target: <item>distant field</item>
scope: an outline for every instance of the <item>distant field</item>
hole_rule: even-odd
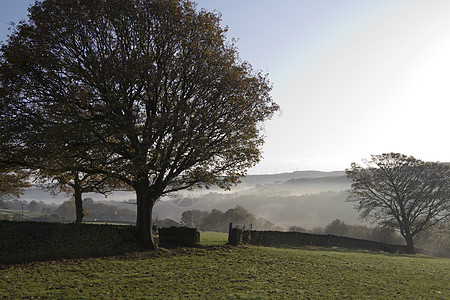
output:
[[[227,243],[228,241],[228,235],[227,233],[215,232],[205,231],[207,232],[200,232],[200,244],[203,245],[223,245]]]
[[[22,216],[22,212],[23,214],[24,220],[30,219],[44,215],[40,212],[31,212],[30,210],[24,209],[23,211],[20,209],[0,209],[0,217],[1,215],[5,216],[12,217],[14,216],[20,220]]]
[[[163,250],[158,253],[137,253],[119,257],[71,260],[10,266],[0,268],[0,297],[11,298],[88,299],[137,299],[331,299],[450,299],[450,260],[447,259],[338,250],[304,249],[283,249],[251,246],[246,247],[211,246],[206,248],[189,248],[174,250]]]

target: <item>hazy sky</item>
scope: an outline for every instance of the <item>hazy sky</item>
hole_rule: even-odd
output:
[[[272,96],[281,107],[281,112],[265,125],[266,137],[263,160],[250,174],[289,172],[297,170],[344,170],[351,162],[386,152],[400,152],[425,160],[450,162],[450,1],[446,0],[247,0],[200,0],[199,6],[222,13],[223,25],[229,25],[229,37],[238,39],[237,44],[241,58],[248,61],[257,69],[268,73],[274,87]],[[5,40],[9,21],[15,22],[26,17],[26,9],[34,0],[1,0],[0,23],[0,40]]]

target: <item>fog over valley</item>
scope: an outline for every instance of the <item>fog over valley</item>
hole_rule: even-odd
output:
[[[296,171],[298,172],[264,175],[249,175],[241,180],[241,183],[234,187],[229,191],[224,191],[215,186],[209,189],[198,189],[191,191],[184,191],[165,197],[154,206],[153,217],[161,220],[169,218],[178,222],[183,212],[190,210],[210,211],[216,209],[223,211],[239,206],[243,207],[258,218],[265,218],[286,230],[291,226],[300,226],[307,229],[323,226],[338,218],[348,224],[360,224],[357,212],[353,208],[353,203],[344,202],[347,196],[346,190],[350,188],[350,181],[346,177],[344,171],[327,172],[313,171]],[[135,210],[135,196],[134,192],[115,191],[106,197],[102,194],[90,193],[83,194],[83,198],[90,198],[97,202],[109,203],[128,209]],[[71,198],[63,193],[52,196],[47,192],[35,187],[26,190],[20,200],[25,200],[29,202],[33,200],[59,204]]]

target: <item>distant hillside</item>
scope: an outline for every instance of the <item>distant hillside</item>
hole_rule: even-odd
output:
[[[301,186],[307,190],[308,190],[307,186],[320,186],[319,191],[325,191],[329,190],[326,186],[318,184],[314,179],[317,179],[322,182],[328,181],[324,178],[330,178],[328,183],[330,187],[335,186],[336,182],[332,184],[332,177],[337,177],[346,176],[344,171],[325,172],[317,171],[296,171],[298,172],[262,175],[248,175],[240,180],[243,182],[232,188],[232,192],[255,189],[261,189],[261,186],[266,186],[267,189],[279,189],[275,185],[284,184],[294,186]],[[32,186],[25,191],[24,195],[21,196],[21,199],[29,201],[34,200],[49,203],[53,202],[57,204],[62,202],[70,198],[70,195],[62,193],[54,196],[36,186]],[[83,195],[84,198],[91,198],[97,201],[113,200],[116,201],[124,201],[135,198],[134,192],[122,192],[117,191],[112,193],[105,198],[105,196],[100,194],[90,193]],[[305,183],[294,184],[288,183],[292,180],[297,180],[300,179],[305,179]],[[213,187],[208,191],[223,193],[224,191],[217,187]],[[197,194],[200,190],[196,190],[193,194]],[[191,194],[183,192],[181,195]],[[305,192],[310,194],[310,191]],[[289,190],[291,188],[285,187]],[[317,191],[315,187],[314,192]],[[335,188],[330,190],[337,190]]]
[[[292,179],[287,181],[283,183],[283,186],[290,187],[294,188],[295,194],[299,194],[298,190],[299,191],[303,191],[303,193],[311,193],[325,191],[340,191],[349,189],[351,184],[351,180],[344,175],[340,176],[333,176],[317,178],[308,178]]]
[[[294,225],[310,228],[326,225],[337,218],[349,224],[359,224],[358,215],[353,208],[353,204],[345,201],[347,196],[346,190],[350,188],[351,181],[345,176],[345,171],[328,172],[312,171],[304,171],[290,173],[266,175],[250,175],[244,178],[241,183],[230,192],[223,192],[218,189],[213,189],[199,192],[197,191],[181,194],[179,198],[169,201],[161,201],[156,204],[154,212],[160,218],[169,217],[176,220],[180,218],[183,211],[190,210],[197,210],[210,211],[215,208],[225,211],[238,205],[242,206],[257,217],[263,217],[285,228]]]
[[[24,200],[29,201],[36,200],[37,202],[42,201],[45,203],[50,204],[52,203],[59,204],[71,198],[71,194],[61,193],[56,195],[52,195],[48,192],[36,186],[32,186],[26,190],[19,200]],[[135,198],[135,193],[131,191],[129,192],[117,191],[105,196],[98,193],[87,193],[83,194],[83,198],[91,198],[95,201],[109,201],[107,200],[122,201],[127,200],[131,198]]]
[[[306,172],[298,172],[275,175],[253,175],[254,177],[244,181],[236,187],[231,190],[240,194],[250,195],[248,194],[292,195],[314,194],[322,192],[333,191],[337,192],[349,189],[351,184],[350,180],[346,177],[344,172],[315,172],[310,171]],[[265,176],[261,178],[257,176]]]
[[[179,221],[184,211],[193,209],[207,211],[218,209],[225,211],[238,205],[242,206],[257,217],[263,217],[285,228],[295,225],[310,228],[326,225],[337,218],[348,224],[358,224],[357,213],[353,208],[353,204],[346,202],[346,192],[350,187],[350,181],[346,177],[344,171],[327,172],[313,171],[299,171],[299,172],[265,175],[249,175],[242,179],[242,183],[228,191],[224,191],[218,188],[184,191],[163,199],[156,204],[154,211],[154,217],[161,220],[167,218]],[[106,199],[103,195],[90,193],[82,195],[86,198],[91,198],[96,202],[116,201],[114,205],[124,208],[134,210],[136,205],[122,203],[128,201],[135,202],[135,192],[113,192]],[[35,187],[27,190],[21,199],[29,201],[34,200],[50,203],[54,202],[59,204],[68,199],[68,195],[62,194],[53,197],[46,192]]]
[[[335,171],[331,172],[315,171],[311,170],[309,171],[299,171],[288,173],[273,174],[255,175],[248,175],[244,178],[241,179],[242,183],[238,186],[251,186],[275,183],[282,181],[282,182],[294,179],[311,178],[318,178],[334,176],[345,176],[345,171]]]
[[[175,220],[179,220],[183,212],[189,210],[211,211],[213,209],[219,209],[223,212],[238,205],[243,207],[257,217],[262,217],[286,229],[294,225],[310,229],[323,226],[338,218],[348,224],[359,224],[357,211],[353,209],[353,204],[345,201],[347,196],[346,192],[342,191],[340,192],[325,192],[314,194],[297,195],[255,194],[225,194],[211,193],[203,195],[197,198],[186,198],[181,201],[183,206],[177,205],[177,200],[171,201],[160,201],[155,206],[154,215],[160,219],[168,217]]]

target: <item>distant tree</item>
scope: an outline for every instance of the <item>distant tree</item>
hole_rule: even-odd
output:
[[[316,234],[324,234],[324,229],[325,231],[324,227],[322,227],[318,226],[320,227],[315,227],[308,231],[311,233]]]
[[[346,224],[338,219],[333,220],[330,224],[326,225],[324,232],[327,234],[329,234],[339,236],[348,236],[349,230],[350,232],[350,227]]]
[[[9,208],[8,207],[7,203],[3,200],[1,198],[0,200],[0,208],[5,209]]]
[[[300,226],[290,226],[288,229],[289,232],[306,232],[306,229]]]
[[[76,217],[75,208],[75,203],[74,198],[70,200],[65,201],[60,205],[59,205],[55,212],[58,217],[60,221],[74,221]]]
[[[330,234],[339,236],[343,236],[353,238],[369,240],[390,244],[396,245],[401,243],[404,239],[396,232],[392,228],[374,227],[370,227],[362,225],[354,225],[346,224],[345,222],[338,219],[334,219],[331,223],[327,224],[324,228],[318,228],[311,230],[312,233],[321,234]]]
[[[203,220],[205,217],[209,215],[209,213],[205,211],[195,210],[188,210],[190,211],[185,211],[183,212],[181,217],[181,221],[184,226],[192,226],[196,228],[202,228]]]
[[[43,0],[30,7],[29,20],[20,24],[1,49],[0,96],[5,113],[1,113],[1,126],[16,119],[15,127],[5,125],[13,153],[26,149],[33,153],[59,140],[60,152],[51,147],[51,153],[70,160],[62,160],[64,164],[76,161],[75,166],[66,165],[67,169],[119,179],[134,189],[137,197],[137,236],[146,247],[155,248],[151,229],[153,205],[165,194],[199,185],[216,185],[227,189],[260,160],[263,137],[260,133],[262,123],[278,109],[269,94],[271,87],[266,75],[254,72],[248,63],[240,59],[235,46],[227,41],[225,29],[221,28],[219,14],[196,9],[194,2],[186,0]]]
[[[338,236],[342,236],[360,239],[373,240],[380,241],[373,238],[373,233],[375,229],[360,225],[354,225],[346,224],[345,222],[338,219],[334,219],[330,224],[326,225],[324,229],[324,233]]]
[[[50,210],[49,209],[47,206],[44,206],[41,211],[44,216],[47,216]]]
[[[38,202],[34,200],[30,201],[28,205],[28,209],[32,212],[33,212],[38,210],[39,206]]]
[[[388,244],[397,245],[401,244],[404,239],[403,237],[399,235],[397,231],[396,232],[393,228],[389,228],[376,226],[376,227],[372,228],[372,230],[369,235],[366,239]]]
[[[421,248],[429,250],[433,252],[446,255],[448,257],[450,257],[450,220],[445,222],[441,222],[430,228],[417,234],[415,239],[415,243]]]
[[[222,227],[221,226],[222,231],[227,231],[228,229],[229,223],[238,224],[253,224],[256,220],[256,219],[253,214],[249,212],[244,208],[238,205],[235,208],[229,209],[224,213],[221,219]]]
[[[107,203],[98,203],[94,202],[91,198],[87,198],[83,200],[84,208],[86,209],[85,216],[86,221],[114,222],[128,222],[126,223],[134,222],[136,218],[136,212],[127,209],[123,209],[111,204]]]
[[[28,206],[28,202],[23,200],[14,199],[14,200],[5,201],[6,206],[10,209],[18,210],[22,208],[23,207],[21,206],[26,207]]]
[[[398,229],[406,241],[408,252],[415,253],[413,237],[420,232],[425,230],[446,219],[450,216],[450,167],[440,163],[422,161],[410,156],[394,153],[389,153],[378,155],[372,155],[371,160],[364,161],[365,167],[354,163],[346,170],[347,176],[353,181],[349,192],[348,201],[355,202],[355,207],[364,219],[370,219],[384,226]]]
[[[203,229],[207,230],[218,231],[222,229],[223,229],[222,216],[223,218],[223,212],[217,209],[213,209],[210,214],[209,214],[203,219],[202,224]]]
[[[94,204],[94,202],[92,198],[87,198],[83,199],[83,202],[84,206],[89,206]]]
[[[252,229],[255,230],[269,230],[280,231],[284,231],[282,227],[278,226],[272,222],[264,218],[260,217],[261,218],[258,218],[252,222]]]
[[[219,210],[214,209],[210,212],[196,210],[184,211],[181,218],[182,224],[188,226],[193,225],[197,228],[216,231],[228,232],[229,226],[230,223],[237,224],[243,224],[247,225],[252,224],[252,228],[256,230],[282,230],[282,228],[263,218],[257,218],[251,213],[239,205],[234,208],[228,209],[225,213]]]

